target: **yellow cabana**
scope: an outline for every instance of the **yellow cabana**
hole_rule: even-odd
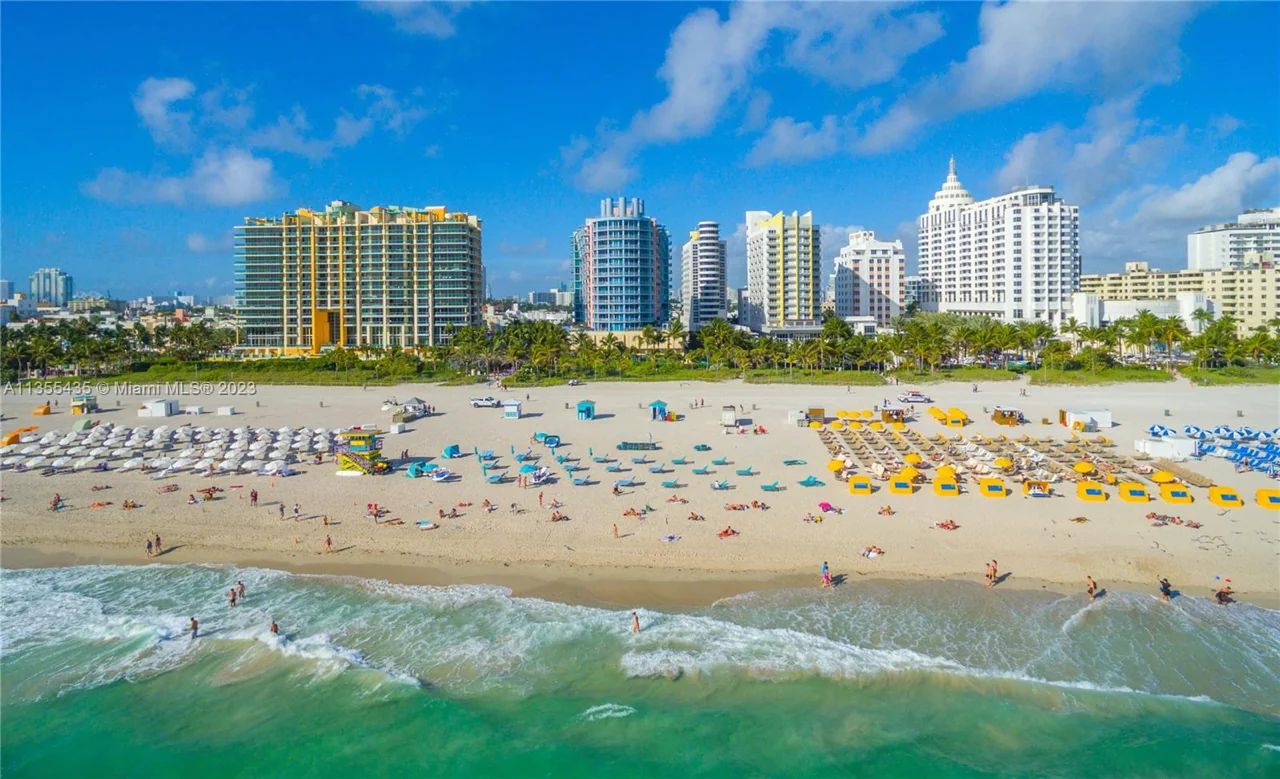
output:
[[[1032,497],[1048,497],[1052,495],[1052,489],[1048,482],[1033,480],[1023,481],[1023,494]]]
[[[845,464],[843,460],[833,458],[828,461],[827,468],[830,472],[836,473],[845,468]]]
[[[1087,474],[1093,472],[1095,468],[1093,463],[1086,461],[1079,461],[1073,466],[1073,470],[1077,473],[1082,474]]]
[[[1157,484],[1165,484],[1173,482],[1177,480],[1177,476],[1167,471],[1161,470],[1153,473],[1150,477],[1151,481]]]
[[[904,462],[910,465],[918,465],[924,460],[918,453],[909,453],[904,458]]]
[[[1264,489],[1257,489],[1255,496],[1256,503],[1263,508],[1271,510],[1280,510],[1280,489]]]
[[[1008,497],[1010,491],[1005,483],[1000,478],[982,478],[979,483],[979,491],[982,496],[993,498],[1001,498]]]
[[[1105,502],[1108,496],[1102,484],[1091,480],[1077,482],[1077,497],[1082,500],[1090,502]]]
[[[897,474],[897,478],[900,478],[914,481],[920,476],[920,472],[912,466],[908,465],[902,468]]]
[[[1211,487],[1209,491],[1209,500],[1216,505],[1226,508],[1236,508],[1243,507],[1244,503],[1242,497],[1236,489],[1218,485]]]
[[[1161,497],[1167,502],[1174,504],[1192,504],[1193,498],[1188,487],[1180,483],[1166,483],[1161,485]]]
[[[933,490],[936,495],[950,497],[960,495],[959,484],[953,479],[947,479],[937,478],[933,484]]]
[[[895,476],[890,478],[889,485],[889,490],[892,494],[901,495],[910,495],[914,493],[915,489],[913,482],[900,476]]]
[[[1118,485],[1118,493],[1120,498],[1126,502],[1137,503],[1146,503],[1151,500],[1151,496],[1143,485],[1137,482],[1123,482]]]
[[[873,486],[871,476],[859,474],[850,477],[848,481],[849,487],[849,491],[851,495],[871,495],[873,492]]]
[[[994,462],[995,467],[1005,469],[1013,467],[1014,463],[1009,457],[998,457]]]

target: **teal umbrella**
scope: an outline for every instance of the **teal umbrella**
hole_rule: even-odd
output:
[[[530,464],[526,464],[521,466],[520,473],[525,474],[532,473],[537,470],[537,466]]]

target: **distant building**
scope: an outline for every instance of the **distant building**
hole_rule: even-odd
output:
[[[65,306],[72,298],[74,289],[73,278],[60,269],[56,268],[42,268],[35,271],[29,278],[31,298],[38,304],[45,303],[59,307]]]
[[[719,223],[713,221],[701,221],[695,230],[691,231],[689,239],[682,247],[682,274],[681,297],[686,328],[691,333],[713,320],[727,318],[726,277],[726,242],[720,239]]]
[[[545,292],[532,291],[527,294],[527,303],[537,305],[555,305],[557,301],[557,291],[553,290]]]
[[[909,308],[914,305],[919,307],[924,296],[924,281],[922,277],[918,275],[908,275],[904,277],[903,298],[903,306],[904,310]]]
[[[1187,268],[1193,270],[1208,270],[1266,262],[1275,262],[1280,255],[1280,207],[1249,210],[1239,216],[1236,222],[1211,225],[1198,229],[1187,236]]]
[[[821,286],[821,231],[814,222],[812,212],[786,214],[782,212],[748,211],[746,215],[747,296],[745,311],[740,310],[739,321],[756,332],[789,337],[786,331],[799,338],[809,337],[811,329],[820,326],[822,301]]]
[[[835,315],[840,318],[859,317],[873,317],[878,326],[885,327],[902,313],[905,290],[905,252],[901,241],[881,241],[876,238],[874,231],[864,230],[850,233],[847,246],[842,247],[835,261],[829,284]]]
[[[0,279],[0,302],[8,301],[13,298],[15,292],[13,282],[9,280]]]
[[[1167,301],[1179,299],[1185,293],[1202,294],[1212,305],[1216,316],[1230,316],[1237,321],[1237,332],[1243,336],[1259,325],[1267,325],[1280,315],[1280,270],[1275,262],[1269,262],[1207,270],[1162,271],[1150,267],[1147,262],[1126,262],[1124,273],[1092,274],[1080,278],[1080,292],[1090,295],[1105,303],[1124,301]]]
[[[649,325],[660,326],[667,322],[669,309],[670,238],[666,228],[645,213],[643,199],[602,199],[599,216],[586,219],[584,225],[573,233],[571,243],[574,271],[574,321],[591,330],[621,332],[639,330]]]
[[[930,202],[926,213],[918,218],[919,252],[919,274],[922,278],[922,308],[933,311],[991,317],[1005,322],[1038,320],[1057,326],[1071,314],[1071,293],[1077,290],[1081,265],[1078,206],[1065,204],[1051,186],[1024,186],[1004,195],[976,202],[958,179],[953,157],[945,183]]]
[[[1104,298],[1084,291],[1072,294],[1072,315],[1082,327],[1104,327],[1122,319],[1132,318],[1144,310],[1163,318],[1175,316],[1181,319],[1191,333],[1197,334],[1204,328],[1193,314],[1198,310],[1216,313],[1214,302],[1201,292],[1179,292],[1169,298],[1120,300]]]
[[[483,280],[480,219],[472,214],[448,212],[443,206],[421,208],[380,206],[365,210],[344,201],[332,201],[321,213],[306,208],[274,218],[249,217],[236,228],[236,295],[242,338],[239,348],[258,353],[315,354],[327,347],[370,348],[435,346],[446,343],[454,329],[479,324]]]

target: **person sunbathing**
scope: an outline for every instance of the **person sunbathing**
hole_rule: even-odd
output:
[[[756,509],[763,510],[768,510],[769,506],[763,502],[756,500],[752,500],[751,507]]]
[[[702,515],[695,512],[690,512],[688,519],[691,521],[705,521],[705,516]]]
[[[91,489],[95,492],[104,490],[111,489],[111,485],[94,485]]]
[[[936,528],[950,531],[958,529],[960,526],[953,520],[948,520],[935,523],[934,527]]]
[[[129,510],[138,508],[136,501],[126,499],[122,505],[122,510]]]
[[[803,521],[807,523],[821,523],[823,520],[823,518],[810,512],[803,517]]]
[[[896,513],[890,505],[886,505],[879,508],[878,514],[882,516],[891,516]]]
[[[635,507],[631,507],[622,513],[624,517],[634,517],[638,518],[642,516],[641,512],[634,508]]]
[[[1202,524],[1196,521],[1187,520],[1184,524],[1185,527],[1192,529],[1200,529],[1202,526]]]
[[[90,508],[94,509],[98,509],[106,507],[112,505],[112,501],[97,501],[90,504]]]
[[[869,559],[873,559],[876,557],[881,556],[886,553],[878,546],[873,545],[865,547],[861,554],[863,556]]]
[[[551,515],[549,521],[553,522],[557,522],[567,520],[567,516],[558,510],[554,510]]]
[[[194,494],[189,494],[187,501],[187,505],[194,505],[198,503],[197,499],[196,499]]]
[[[740,535],[739,531],[735,530],[730,526],[726,526],[726,528],[720,531],[717,535],[721,539],[733,537]]]

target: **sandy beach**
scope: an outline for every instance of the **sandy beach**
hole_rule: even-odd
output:
[[[854,496],[825,469],[828,455],[815,431],[788,422],[788,412],[812,406],[835,410],[871,408],[907,388],[687,383],[609,383],[500,392],[493,388],[410,385],[386,388],[260,387],[252,397],[182,399],[209,408],[234,403],[239,414],[139,419],[135,410],[147,397],[99,395],[103,410],[92,421],[120,426],[303,427],[389,426],[383,400],[418,395],[439,412],[385,438],[384,455],[439,462],[442,447],[457,443],[468,455],[447,465],[461,477],[448,483],[406,478],[402,468],[386,476],[338,477],[333,462],[298,464],[295,476],[217,475],[80,472],[51,475],[0,471],[5,499],[0,509],[0,563],[8,567],[96,562],[231,563],[421,583],[484,582],[507,584],[519,593],[594,602],[704,603],[734,592],[815,582],[823,560],[849,585],[864,577],[981,579],[984,563],[995,558],[1009,578],[1002,586],[1043,586],[1082,592],[1087,574],[1106,586],[1150,592],[1161,575],[1188,593],[1207,593],[1229,577],[1240,598],[1261,604],[1280,603],[1280,515],[1253,504],[1255,489],[1276,485],[1258,472],[1235,474],[1227,461],[1211,457],[1184,465],[1216,482],[1240,489],[1247,505],[1228,511],[1209,503],[1205,489],[1193,489],[1194,505],[1080,501],[1069,483],[1049,499],[1001,498],[935,496],[928,485],[913,495]],[[1104,432],[1127,455],[1150,424],[1273,427],[1280,423],[1274,387],[1197,388],[1181,383],[1091,388],[1040,388],[1018,382],[924,387],[940,407],[960,406],[974,421],[963,434],[1070,437],[1056,421],[1059,408],[1108,408],[1118,425]],[[593,484],[574,487],[557,466],[558,483],[540,488],[487,484],[472,449],[492,449],[502,465],[513,466],[510,452],[531,449],[547,462],[551,453],[529,441],[537,431],[561,436],[563,452],[580,459]],[[31,412],[44,398],[11,394],[3,398],[4,431],[28,424],[65,433],[73,421],[65,394],[52,416],[33,418]],[[525,417],[506,421],[500,409],[470,407],[468,397],[491,394],[523,400]],[[722,403],[741,406],[743,421],[766,428],[766,434],[728,435],[720,425]],[[1017,430],[998,427],[983,410],[998,404],[1020,407],[1030,422]],[[661,447],[639,466],[618,442],[651,440]],[[911,428],[929,437],[945,431],[919,407]],[[659,398],[683,421],[651,422],[648,404]],[[1151,510],[1202,524],[1154,526],[1143,517]],[[585,397],[597,402],[598,419],[578,422],[573,405]],[[144,556],[145,540],[159,532],[169,550],[157,560]],[[413,526],[418,519],[436,519],[441,510],[459,513],[428,532]],[[188,495],[208,486],[222,487],[214,500],[188,505]],[[702,467],[726,457],[705,476],[670,462],[681,456]],[[370,502],[388,510],[380,525],[364,515]],[[588,453],[615,458],[623,471],[609,472]],[[769,508],[732,511],[725,504],[764,501]],[[640,483],[614,496],[612,482],[629,477]],[[559,501],[568,521],[550,523],[552,501]],[[689,502],[670,503],[669,478],[685,486],[673,492]],[[68,502],[63,512],[47,510],[55,492]],[[807,489],[797,483],[812,473],[826,485]],[[858,553],[872,544],[885,555],[869,560]],[[722,540],[716,533],[730,524],[740,535]],[[932,526],[946,519],[960,526],[950,533]],[[820,502],[829,502],[844,512],[819,514]],[[764,493],[759,485],[776,481],[786,490]],[[728,479],[733,489],[712,491],[717,479]],[[251,488],[260,493],[258,508],[248,505]],[[807,513],[822,515],[821,524],[801,521]],[[334,553],[322,553],[325,536],[332,537]],[[126,498],[142,505],[122,511]],[[670,473],[649,473],[660,462]],[[499,509],[482,511],[485,498]],[[876,513],[891,503],[893,516]],[[735,474],[750,465],[754,476]]]

